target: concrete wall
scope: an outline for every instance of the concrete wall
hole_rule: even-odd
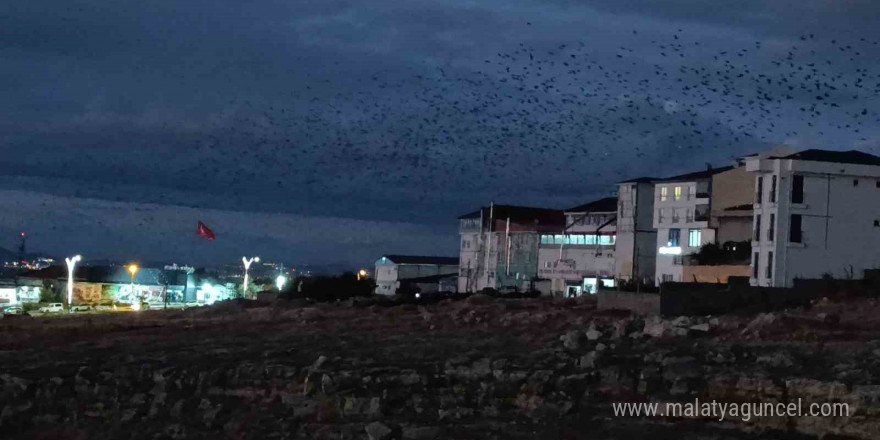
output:
[[[760,240],[752,243],[754,253],[758,254],[758,277],[752,279],[752,284],[764,286],[792,286],[795,278],[821,278],[826,272],[836,278],[846,278],[850,268],[856,278],[863,270],[880,267],[880,226],[873,225],[880,217],[880,167],[873,166],[786,160],[758,160],[749,162],[749,169],[761,174],[767,183],[775,174],[778,178],[777,203],[769,203],[769,184],[764,185],[763,203],[755,206],[755,227],[761,230]],[[804,175],[804,203],[791,204],[792,181],[795,174]],[[789,243],[789,234],[792,214],[800,214],[802,219],[802,243]],[[772,240],[768,237],[772,213],[774,221]],[[771,253],[773,257],[770,273],[766,272]],[[759,214],[761,223],[757,224]]]
[[[730,276],[751,277],[751,266],[747,265],[735,265],[693,266],[683,265],[682,282],[715,283],[727,283]]]
[[[659,294],[644,294],[627,292],[599,291],[597,295],[598,299],[597,310],[626,310],[637,314],[646,315],[652,315],[659,314],[661,310],[661,298]]]
[[[689,228],[686,224],[679,228],[680,230],[680,243],[681,254],[677,256],[675,255],[667,255],[658,253],[656,257],[656,282],[658,286],[663,280],[662,274],[672,275],[672,281],[679,282],[688,282],[692,279],[684,277],[683,268],[683,260],[684,256],[698,252],[700,248],[703,244],[712,243],[715,241],[714,230],[709,228]],[[669,230],[674,228],[660,228],[657,234],[657,248],[666,247],[668,243]],[[688,235],[690,229],[700,229],[701,233],[700,246],[689,246]]]
[[[723,211],[727,208],[754,203],[755,185],[756,181],[753,174],[747,171],[746,166],[740,166],[724,172],[713,175],[712,178],[711,201],[713,213]]]
[[[551,293],[562,293],[565,289],[566,281],[576,281],[582,286],[584,277],[592,277],[613,278],[615,269],[615,246],[586,246],[572,245],[562,246],[562,257],[560,261],[560,245],[541,245],[538,252],[538,262],[537,277],[551,280]]]
[[[729,216],[721,218],[716,218],[714,222],[717,226],[717,242],[720,244],[730,241],[738,242],[751,240],[753,229],[753,219],[750,214],[745,216]]]
[[[498,289],[516,288],[524,290],[528,289],[530,283],[537,275],[540,235],[535,232],[520,232],[507,234],[503,232],[494,235],[493,249],[498,249],[494,274],[495,286],[491,286]]]
[[[374,271],[377,286],[376,287],[375,293],[383,295],[393,295],[397,287],[398,273],[398,266],[389,261],[382,263],[380,259],[375,265],[375,273]]]
[[[455,276],[459,273],[459,266],[455,265],[413,264],[395,264],[389,260],[384,261],[384,264],[381,259],[376,262],[375,269],[375,274],[377,286],[375,292],[376,294],[387,295],[394,295],[400,286],[400,280],[444,274]]]
[[[655,275],[657,243],[657,232],[653,226],[654,204],[654,188],[652,183],[623,183],[618,185],[618,206],[617,235],[615,247],[615,277],[622,280],[629,280],[634,276],[641,279],[653,279]]]
[[[458,292],[477,291],[487,286],[486,256],[485,254],[486,234],[478,232],[462,232],[459,260],[459,267]]]

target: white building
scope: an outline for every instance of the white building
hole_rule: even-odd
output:
[[[711,209],[712,179],[713,175],[734,169],[730,166],[656,180],[654,190],[654,217],[653,226],[657,229],[656,284],[668,281],[682,282],[683,278],[683,256],[696,252],[703,244],[713,242],[715,238],[715,232],[709,225]]]
[[[636,279],[643,283],[650,284],[654,283],[657,248],[657,231],[653,226],[654,203],[654,177],[645,177],[618,183],[618,202],[616,228],[615,257],[615,278],[620,281],[627,281]]]
[[[880,267],[880,157],[857,151],[807,150],[790,155],[747,159],[747,170],[755,173],[754,235],[752,245],[753,254],[751,284],[760,286],[791,287],[795,278],[817,279],[827,274],[837,278],[862,277],[862,270]]]
[[[387,295],[395,295],[401,284],[411,280],[425,281],[427,277],[437,277],[438,284],[444,276],[456,276],[459,268],[459,259],[452,257],[420,256],[394,255],[384,255],[376,261],[375,266],[376,294]]]
[[[529,290],[537,279],[540,234],[561,232],[566,224],[562,210],[493,204],[473,212],[459,217],[459,227],[461,239],[460,246],[458,292],[476,292],[486,288],[502,290],[509,289]]]
[[[553,234],[545,233],[541,234],[538,261],[538,278],[550,280],[549,293],[555,296],[577,296],[596,293],[600,282],[607,287],[614,287],[617,198],[607,197],[565,211],[565,227]]]

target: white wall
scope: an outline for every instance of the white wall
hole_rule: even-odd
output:
[[[761,215],[761,236],[759,241],[753,243],[753,253],[759,253],[758,277],[751,280],[753,285],[791,287],[795,278],[820,278],[827,273],[837,278],[845,278],[850,267],[855,278],[862,278],[862,270],[880,267],[880,226],[874,226],[874,222],[880,220],[880,167],[846,164],[785,160],[766,160],[749,161],[749,169],[764,176],[764,188],[763,203],[755,206],[755,219]],[[804,174],[804,204],[791,204],[792,174]],[[789,243],[791,214],[800,214],[802,219],[802,243]],[[777,203],[769,203],[770,179],[775,173],[778,177],[778,192]],[[773,241],[767,240],[767,231],[770,226],[770,214],[776,215]],[[773,266],[768,278],[767,268],[770,252],[773,252]],[[855,178],[859,181],[858,186],[852,185]]]
[[[638,183],[633,182],[618,184],[618,203],[617,240],[615,246],[615,278],[627,280],[633,277],[653,279],[655,274],[657,242],[657,233],[653,225],[654,203],[654,184],[644,182]]]

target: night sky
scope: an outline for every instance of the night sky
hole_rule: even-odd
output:
[[[857,149],[879,154],[880,34],[876,33],[880,6],[872,1],[746,0],[733,3],[687,0],[480,1],[185,1],[27,0],[0,3],[0,247],[14,248],[18,231],[29,231],[29,248],[60,256],[81,253],[88,258],[159,260],[205,264],[235,262],[245,253],[288,262],[368,264],[383,253],[457,254],[456,217],[490,202],[565,208],[608,195],[616,181],[644,175],[662,176],[727,165],[732,158],[785,143],[793,148]],[[215,243],[195,236],[199,219],[217,232]]]

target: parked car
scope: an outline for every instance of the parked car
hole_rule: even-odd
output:
[[[11,307],[6,307],[3,311],[4,316],[5,315],[21,315],[25,312],[23,312],[23,308],[19,306],[9,306]]]
[[[62,303],[51,303],[47,305],[39,308],[37,312],[44,313],[59,313],[63,312],[64,308]]]
[[[100,312],[109,312],[114,310],[114,305],[112,304],[99,304],[95,306],[94,305],[94,310]]]
[[[76,313],[87,312],[91,310],[91,306],[82,304],[81,305],[77,305],[70,307],[70,312],[72,313]]]

